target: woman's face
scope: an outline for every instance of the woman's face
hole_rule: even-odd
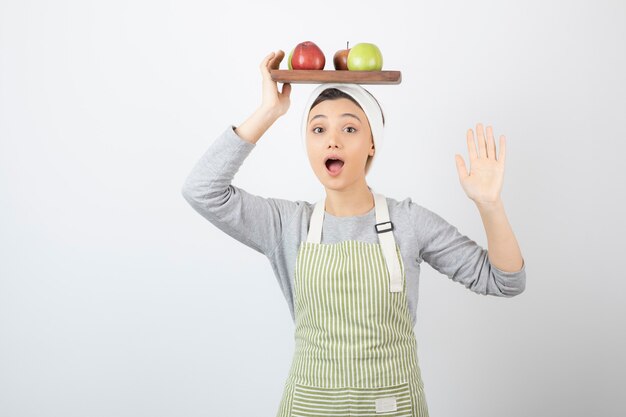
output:
[[[361,108],[349,99],[341,98],[321,102],[311,109],[308,117],[306,139],[307,152],[310,163],[316,175],[325,187],[337,190],[345,188],[360,180],[364,181],[365,173],[365,165],[369,156],[374,156],[374,148],[371,131],[367,117]],[[327,161],[331,155],[336,159],[341,159],[344,163]]]

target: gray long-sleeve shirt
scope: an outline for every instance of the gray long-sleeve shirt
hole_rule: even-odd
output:
[[[193,208],[215,226],[230,236],[266,256],[269,260],[294,320],[294,283],[295,263],[300,242],[306,241],[309,223],[315,203],[257,196],[232,184],[234,176],[256,144],[246,141],[237,135],[234,125],[229,125],[213,142],[192,169],[182,188],[182,195]],[[415,326],[419,287],[420,264],[424,260],[436,270],[478,294],[511,297],[524,291],[526,278],[525,261],[519,271],[505,272],[490,264],[487,251],[437,214],[407,198],[401,201],[386,197],[391,221],[394,225],[394,237],[400,248],[405,269],[409,309]],[[322,228],[321,243],[334,243],[346,240],[356,240],[374,243],[379,242],[375,228],[375,207],[367,213],[355,216],[333,216],[326,211]]]

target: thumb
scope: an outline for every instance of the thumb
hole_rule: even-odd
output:
[[[284,83],[282,89],[282,95],[286,96],[288,98],[290,97],[291,89],[291,84],[289,83]]]

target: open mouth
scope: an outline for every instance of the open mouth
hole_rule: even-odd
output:
[[[338,175],[341,171],[344,165],[344,161],[338,157],[336,157],[330,156],[332,157],[328,157],[325,161],[325,165],[327,170],[330,175]]]

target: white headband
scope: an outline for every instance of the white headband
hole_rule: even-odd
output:
[[[356,100],[362,108],[368,119],[373,138],[374,145],[376,150],[374,155],[370,163],[370,169],[374,159],[379,154],[383,139],[384,128],[382,117],[382,109],[374,97],[366,90],[358,84],[348,83],[325,83],[317,86],[311,93],[305,105],[301,125],[302,143],[306,152],[306,138],[308,119],[311,107],[316,98],[326,89],[331,88],[335,88],[348,94]]]

